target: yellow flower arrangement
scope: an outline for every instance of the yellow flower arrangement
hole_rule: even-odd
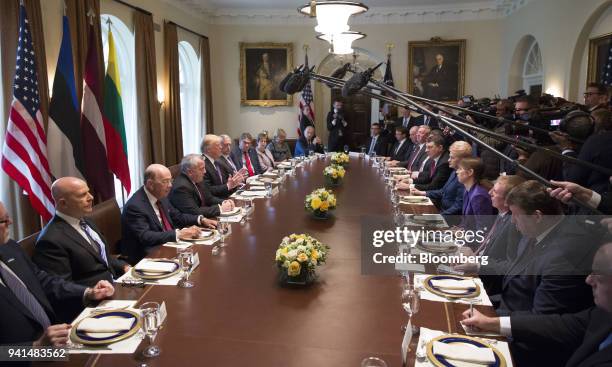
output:
[[[325,215],[328,211],[336,208],[336,198],[334,194],[330,191],[323,188],[315,190],[310,194],[306,196],[305,201],[305,209],[311,212],[316,215]]]
[[[299,235],[293,234],[283,238],[276,252],[275,261],[279,269],[285,274],[290,277],[297,277],[304,271],[314,273],[315,267],[325,263],[330,248],[316,239],[308,235],[302,234]]]
[[[343,153],[334,153],[331,157],[331,162],[334,164],[341,165],[345,165],[349,163],[349,157],[347,154]]]
[[[344,177],[346,172],[344,168],[345,167],[343,167],[339,165],[330,165],[324,169],[324,177],[328,180],[334,185],[339,184]]]

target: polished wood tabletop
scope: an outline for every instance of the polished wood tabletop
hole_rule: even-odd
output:
[[[400,299],[402,280],[399,276],[374,276],[361,274],[361,219],[367,215],[391,216],[392,210],[383,180],[368,160],[352,157],[343,185],[333,189],[337,196],[338,207],[329,220],[314,220],[304,209],[304,197],[313,190],[324,186],[323,169],[330,161],[316,160],[298,169],[295,176],[287,177],[278,194],[271,198],[255,200],[255,209],[249,221],[231,225],[232,231],[219,255],[211,255],[212,246],[196,246],[201,262],[190,278],[195,284],[195,288],[187,289],[169,286],[148,286],[144,288],[128,288],[117,285],[114,299],[134,299],[141,303],[149,301],[166,302],[168,317],[156,340],[162,351],[159,357],[146,360],[148,366],[321,366],[360,366],[361,359],[374,355],[385,360],[389,366],[401,366],[402,326],[409,320],[402,308]],[[281,239],[292,233],[307,233],[331,247],[327,264],[317,268],[318,281],[311,286],[300,289],[279,287],[274,256]],[[459,304],[422,301],[420,311],[415,317],[413,324],[448,332],[460,332],[460,314],[469,306]],[[147,345],[144,341],[134,355],[71,355],[69,361],[57,365],[92,366],[135,366],[144,361],[139,353]],[[161,247],[152,257],[175,257],[176,249]],[[436,212],[434,207],[415,206],[402,209],[414,212]],[[414,365],[414,351],[418,337],[414,336],[410,353],[408,366]],[[479,307],[486,314],[494,313],[491,307]]]

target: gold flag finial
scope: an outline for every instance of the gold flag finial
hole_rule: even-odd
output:
[[[387,55],[391,55],[391,50],[396,47],[395,46],[393,43],[386,43]]]
[[[87,17],[89,18],[90,24],[91,25],[93,25],[95,14],[95,13],[92,8],[90,8],[87,13]]]

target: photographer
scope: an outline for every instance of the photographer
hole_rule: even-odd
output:
[[[333,111],[330,111],[327,116],[327,128],[329,132],[328,148],[330,152],[342,151],[345,143],[345,136],[347,133],[348,122],[344,119],[343,102],[339,98],[333,101]]]
[[[523,96],[516,99],[514,111],[515,113],[515,120],[526,125],[527,127],[531,127],[543,129],[548,129],[548,125],[539,112],[539,107],[533,99],[532,97],[527,96]],[[553,143],[548,134],[541,132],[532,130],[531,133],[532,137],[535,138],[537,145],[551,145]]]

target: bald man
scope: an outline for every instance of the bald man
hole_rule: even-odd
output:
[[[463,313],[463,324],[481,331],[500,333],[513,338],[513,356],[518,365],[533,366],[556,366],[577,367],[612,366],[612,242],[601,246],[594,257],[591,274],[585,280],[592,288],[595,306],[578,313],[558,315],[525,315],[506,317],[488,317],[475,310],[472,316],[469,311]]]
[[[87,183],[77,177],[64,177],[55,181],[52,186],[52,195],[56,204],[54,217],[42,230],[37,240],[32,260],[43,270],[79,284],[91,287],[101,280],[112,282],[126,271],[129,266],[126,262],[117,259],[110,254],[106,239],[93,222],[85,217],[91,213],[93,208],[93,198],[89,191]]]
[[[196,215],[180,212],[171,204],[167,197],[172,187],[172,177],[168,168],[159,164],[152,164],[146,168],[144,177],[145,183],[126,203],[122,211],[122,232],[121,251],[123,255],[127,257],[130,263],[135,264],[150,253],[156,247],[168,242],[175,242],[181,239],[195,238],[200,235],[200,228],[196,225],[213,228],[216,226],[216,221],[208,219],[201,215]]]

